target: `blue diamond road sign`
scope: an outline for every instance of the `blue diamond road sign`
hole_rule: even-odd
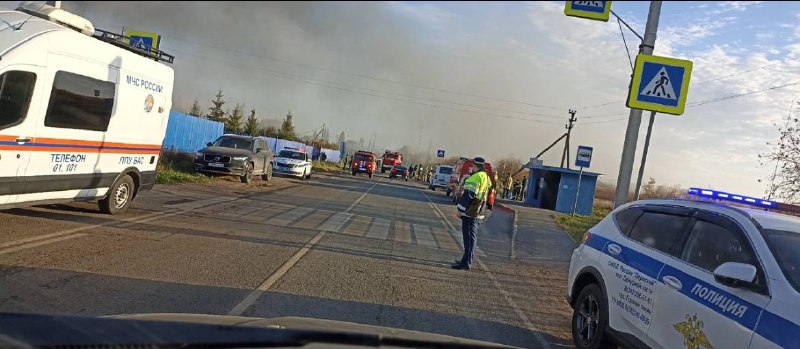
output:
[[[445,150],[441,149],[437,150],[437,157],[438,157],[442,158],[445,157]]]

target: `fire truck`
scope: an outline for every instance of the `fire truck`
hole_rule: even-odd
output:
[[[395,166],[402,164],[402,154],[398,152],[392,152],[387,150],[383,155],[381,165],[381,173],[385,173],[387,170],[391,170]]]

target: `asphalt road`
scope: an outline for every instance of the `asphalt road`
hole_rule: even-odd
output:
[[[204,184],[159,186],[137,198],[131,210],[123,216],[100,215],[93,203],[54,205],[0,211],[0,311],[97,315],[170,312],[239,315],[261,317],[298,316],[336,320],[430,332],[530,348],[569,346],[569,311],[564,301],[565,265],[562,260],[545,265],[533,258],[518,258],[516,251],[527,251],[525,239],[512,239],[510,213],[497,209],[480,231],[478,264],[472,271],[451,270],[448,265],[460,255],[460,222],[455,216],[455,208],[441,191],[434,192],[410,182],[374,177],[318,174],[310,181],[280,178],[246,185],[229,181],[214,181]]]

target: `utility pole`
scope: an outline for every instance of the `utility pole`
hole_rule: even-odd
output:
[[[624,143],[616,188],[614,207],[618,207],[627,202],[627,197],[629,192],[632,172],[634,163],[638,136],[641,123],[642,110],[631,108]],[[656,39],[662,1],[651,1],[643,41],[640,47],[641,53],[645,54],[652,55]]]
[[[574,126],[574,123],[578,120],[574,117],[577,112],[578,111],[570,109],[569,112],[570,115],[569,124],[564,126],[567,130],[564,150],[562,154],[561,168],[564,168],[565,164],[565,158],[566,160],[566,165],[569,170],[570,154],[570,142],[569,144],[570,139],[571,131]]]
[[[642,158],[640,165],[635,189],[634,200],[639,200],[641,187],[643,178],[646,161],[654,122],[656,113],[655,111],[651,111],[651,113],[643,151]]]

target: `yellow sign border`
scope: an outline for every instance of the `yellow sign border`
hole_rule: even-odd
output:
[[[638,54],[636,60],[633,78],[626,105],[631,108],[653,111],[676,115],[682,115],[684,112],[693,64],[691,61],[666,57]],[[684,69],[684,73],[681,86],[681,90],[679,93],[678,105],[674,107],[651,103],[637,100],[638,94],[642,81],[643,65],[647,62],[654,63],[676,67],[680,67]]]
[[[603,13],[599,13],[580,10],[574,9],[572,7],[572,1],[566,1],[566,5],[564,11],[565,15],[575,17],[583,18],[600,21],[607,22],[609,19],[611,8],[612,1],[606,1],[604,11]]]

